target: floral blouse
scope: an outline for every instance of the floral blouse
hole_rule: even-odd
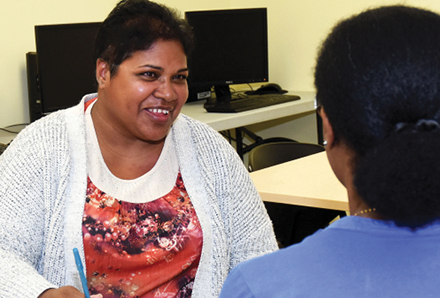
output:
[[[203,237],[201,227],[183,183],[182,177],[179,172],[175,186],[170,193],[153,201],[145,203],[132,203],[119,200],[108,195],[99,189],[88,179],[87,197],[83,217],[83,238],[86,262],[88,287],[91,294],[102,294],[104,298],[129,297],[177,297],[182,298],[191,296],[192,288],[201,255]]]

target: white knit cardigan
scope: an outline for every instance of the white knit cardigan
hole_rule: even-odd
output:
[[[72,285],[81,290],[81,287],[72,251],[77,246],[84,261],[82,234],[82,221],[87,179],[84,113],[84,103],[97,95],[88,95],[75,107],[54,113],[30,125],[17,136],[9,147],[0,157],[0,297],[36,297],[47,288]],[[233,149],[222,136],[209,127],[184,115],[180,115],[171,130],[184,183],[200,221],[203,232],[203,246],[201,259],[193,290],[192,298],[203,298],[218,297],[223,283],[229,271],[236,265],[245,260],[277,249],[271,223],[260,198],[243,164]]]

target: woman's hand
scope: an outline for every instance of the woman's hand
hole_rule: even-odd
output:
[[[65,286],[57,289],[49,289],[42,293],[38,298],[85,298],[84,294],[82,293],[77,289],[71,286]],[[102,298],[102,297],[101,293],[97,295],[92,295],[89,297],[94,298]]]

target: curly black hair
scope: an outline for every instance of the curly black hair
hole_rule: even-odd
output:
[[[338,23],[323,44],[319,52],[315,72],[315,83],[318,103],[323,106],[333,127],[336,139],[342,141],[355,152],[354,171],[354,184],[359,194],[369,206],[373,207],[385,218],[394,220],[397,224],[414,228],[422,226],[440,217],[440,152],[437,148],[440,143],[440,43],[440,16],[433,12],[413,7],[397,5],[371,9]],[[420,122],[430,124],[419,126]]]
[[[110,66],[111,76],[115,74],[119,65],[136,51],[147,50],[158,40],[176,40],[180,42],[187,57],[189,56],[193,48],[193,37],[192,30],[188,23],[183,19],[177,11],[160,4],[146,0],[121,0],[115,7],[101,25],[95,43],[95,60],[102,59],[106,61]]]

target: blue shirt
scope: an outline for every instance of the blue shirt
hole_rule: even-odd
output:
[[[407,228],[397,227],[393,222],[376,220],[351,216],[347,216],[309,237],[299,244],[244,262],[235,267],[226,280],[220,298],[301,297],[440,297],[440,223],[438,222],[414,231]]]

